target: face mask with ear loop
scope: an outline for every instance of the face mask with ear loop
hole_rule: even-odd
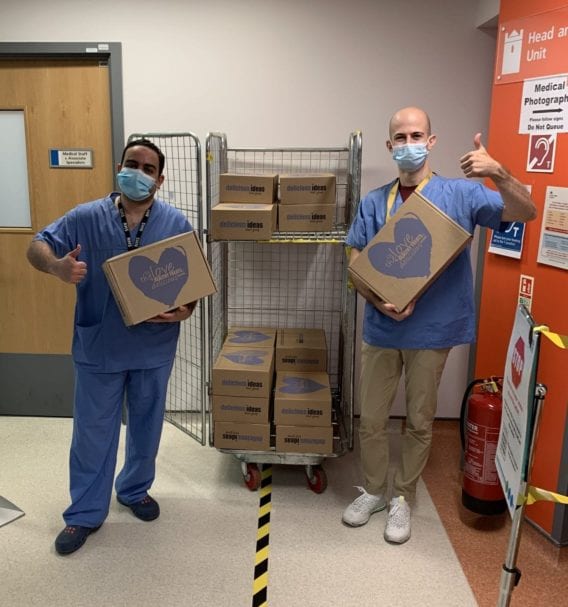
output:
[[[151,196],[156,185],[155,180],[139,169],[123,168],[117,175],[117,182],[122,193],[131,200],[136,201],[141,201],[146,199]]]
[[[426,144],[422,143],[418,143],[416,144],[405,144],[397,146],[393,146],[392,151],[392,155],[393,159],[401,170],[410,171],[415,171],[421,168],[424,164],[429,153]]]

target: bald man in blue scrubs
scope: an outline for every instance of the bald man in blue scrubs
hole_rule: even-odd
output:
[[[115,480],[117,499],[143,521],[154,521],[160,514],[159,505],[148,493],[155,476],[155,464],[162,428],[167,386],[174,360],[181,321],[189,318],[195,306],[195,301],[135,326],[125,326],[102,269],[103,261],[134,248],[193,230],[183,213],[155,196],[163,182],[164,154],[150,140],[142,139],[129,143],[124,150],[117,178],[120,190],[98,200],[79,205],[38,233],[30,244],[27,255],[32,266],[76,286],[77,294],[72,351],[75,370],[75,388],[73,434],[70,455],[70,485],[71,503],[63,515],[66,526],[56,538],[55,547],[58,554],[70,554],[82,546],[89,535],[99,529],[108,514],[114,479],[123,403],[127,403],[127,422],[125,464]]]
[[[438,387],[449,351],[453,346],[474,342],[476,324],[471,264],[468,247],[445,270],[420,298],[399,312],[390,302],[381,300],[363,284],[355,283],[356,289],[366,300],[361,357],[360,399],[361,411],[359,432],[363,478],[361,493],[344,511],[342,521],[349,526],[361,526],[368,522],[371,515],[388,507],[386,497],[389,460],[387,423],[401,375],[404,369],[406,402],[406,428],[401,443],[401,464],[396,468],[384,535],[386,541],[399,544],[407,541],[412,533],[410,504],[415,497],[417,483],[427,461],[432,440],[432,424],[436,412]],[[433,173],[428,157],[436,142],[428,115],[418,107],[407,107],[399,110],[391,118],[386,146],[397,166],[399,176],[389,183],[373,190],[362,199],[346,239],[351,249],[349,258],[353,261],[414,191],[420,191],[443,212],[473,235],[476,225],[500,229],[502,222],[529,221],[536,217],[536,208],[526,188],[487,152],[479,133],[474,136],[473,149],[459,160],[466,179],[449,179]],[[491,178],[496,191],[468,178]]]

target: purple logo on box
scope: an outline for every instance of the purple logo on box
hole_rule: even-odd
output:
[[[241,344],[246,343],[254,343],[262,341],[266,341],[267,335],[260,332],[247,330],[240,330],[234,332],[233,336],[229,338],[228,343],[237,343]]]
[[[305,394],[314,392],[326,387],[326,386],[308,378],[298,377],[286,377],[282,380],[284,385],[280,388],[280,392],[292,394]]]
[[[413,213],[408,213],[397,221],[394,230],[394,242],[378,243],[369,248],[368,257],[370,262],[374,269],[386,275],[403,278],[426,277],[430,275],[430,267],[432,244],[432,238],[423,222]]]
[[[148,297],[169,306],[173,306],[178,295],[189,278],[187,255],[182,247],[172,247],[164,250],[157,263],[143,255],[136,255],[131,258],[128,268],[129,277],[134,285]]]
[[[224,358],[228,359],[228,360],[237,364],[250,365],[257,365],[261,364],[266,356],[268,351],[246,350],[240,350],[242,351],[231,353],[223,353]]]

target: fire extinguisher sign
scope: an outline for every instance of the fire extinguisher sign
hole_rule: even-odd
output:
[[[521,484],[526,478],[530,434],[529,425],[533,417],[536,364],[536,339],[530,339],[534,324],[526,308],[519,304],[508,349],[503,382],[502,418],[495,462],[511,518],[524,497],[521,493]]]

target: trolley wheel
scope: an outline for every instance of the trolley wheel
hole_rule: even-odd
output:
[[[244,481],[249,490],[256,491],[260,487],[261,483],[261,473],[257,465],[252,463],[247,463],[247,472],[244,477]]]
[[[319,494],[324,492],[327,487],[327,476],[325,472],[321,466],[314,466],[312,469],[312,476],[311,478],[307,472],[306,474],[308,486],[314,493]]]

